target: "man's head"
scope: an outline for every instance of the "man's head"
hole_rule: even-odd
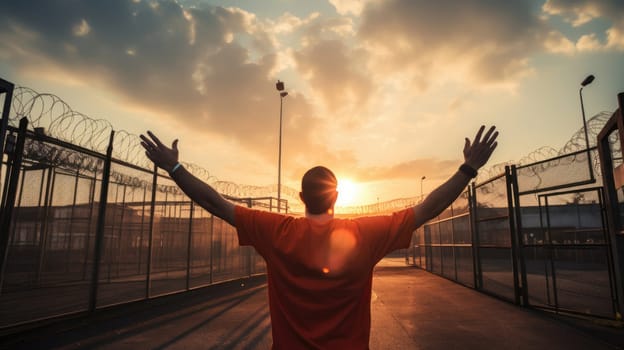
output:
[[[333,207],[337,198],[337,180],[332,171],[325,167],[321,166],[316,166],[305,173],[302,180],[300,196],[306,207],[307,212],[315,215],[328,213]]]

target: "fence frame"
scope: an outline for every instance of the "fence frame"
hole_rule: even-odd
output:
[[[7,134],[8,123],[11,105],[13,97],[14,84],[5,80],[0,78],[0,94],[5,94],[4,100],[0,122],[0,175],[2,172],[2,160],[4,156],[5,152],[5,137]]]
[[[542,188],[520,191],[518,181],[518,170],[529,167],[535,167],[542,164],[595,151],[595,147],[588,150],[582,150],[521,166],[505,166],[505,172],[478,183],[474,181],[468,186],[469,195],[471,228],[472,232],[473,270],[474,288],[486,294],[526,307],[532,307],[564,313],[603,318],[603,316],[588,314],[580,310],[571,310],[558,307],[550,308],[531,304],[527,279],[527,271],[523,240],[521,236],[523,230],[521,197],[527,195],[546,196],[550,194],[583,192],[598,189],[599,193],[603,193],[603,187],[591,187],[587,186],[596,183],[596,178],[591,176],[585,180],[547,186]],[[505,296],[485,289],[483,279],[483,259],[479,223],[485,221],[503,219],[508,219],[508,226],[510,237],[510,259],[512,270],[510,276],[513,280],[513,295],[511,299]],[[505,177],[505,190],[507,213],[503,216],[480,218],[478,211],[478,188]],[[621,319],[619,304],[622,302],[618,295],[618,274],[616,267],[617,258],[608,252],[606,271],[609,278],[609,288],[611,292],[612,319]],[[425,247],[419,247],[419,251],[423,251],[425,256],[419,259],[430,260],[431,243],[424,239]],[[615,247],[606,233],[605,249],[611,253]],[[441,276],[462,284],[457,278],[453,278],[447,273],[433,271]],[[601,195],[599,196],[600,206],[608,205]],[[422,266],[422,263],[416,263],[418,259],[413,258],[414,265]],[[433,219],[430,223],[437,224],[440,219]],[[432,271],[431,267],[427,263],[426,270]]]
[[[16,218],[14,209],[18,209],[19,201],[27,189],[22,178],[27,172],[25,148],[26,141],[35,142],[40,141],[52,147],[90,157],[98,164],[93,176],[87,176],[69,167],[47,164],[41,179],[42,188],[37,185],[35,191],[39,190],[39,204],[46,208],[52,204],[55,178],[54,174],[58,171],[68,176],[75,176],[72,186],[74,190],[79,179],[90,179],[90,184],[87,204],[89,212],[98,211],[94,218],[90,217],[89,229],[95,229],[95,244],[89,242],[91,234],[85,235],[85,260],[83,265],[83,279],[89,283],[85,309],[81,309],[67,313],[51,313],[47,316],[14,323],[0,325],[0,332],[5,333],[34,326],[41,321],[92,313],[97,310],[119,304],[99,304],[100,280],[100,272],[104,249],[104,224],[109,193],[108,186],[111,182],[112,164],[139,171],[151,175],[151,196],[145,204],[149,206],[149,217],[146,217],[148,234],[146,266],[147,271],[142,273],[145,279],[145,289],[140,301],[171,293],[154,295],[152,289],[154,258],[153,254],[156,198],[160,179],[169,178],[158,172],[157,166],[150,170],[112,158],[114,131],[111,132],[106,155],[48,136],[43,133],[28,130],[28,120],[26,116],[20,120],[20,127],[7,126],[7,134],[17,135],[17,142],[13,145],[6,164],[6,179],[4,185],[2,204],[6,210],[1,211],[0,226],[0,291],[1,298],[9,247],[9,242]],[[186,274],[183,288],[174,290],[174,294],[214,284],[226,282],[232,279],[247,278],[264,274],[262,267],[255,264],[256,260],[253,249],[237,248],[237,253],[240,257],[224,262],[227,276],[214,277],[215,262],[214,251],[215,244],[214,239],[218,239],[214,232],[216,217],[208,216],[203,219],[209,220],[211,228],[209,234],[211,247],[209,270],[203,280],[197,283],[190,283],[190,272],[192,259],[191,253],[193,230],[193,211],[196,206],[188,198],[184,203],[191,203],[189,217],[183,216],[190,221],[184,228],[187,239],[184,262]],[[224,195],[228,199],[252,208],[254,202],[264,203],[264,209],[274,209],[275,198],[270,197],[254,198],[240,198]],[[47,220],[41,218],[42,224],[38,230],[40,238],[48,237]],[[48,244],[39,245],[40,254],[47,253]],[[94,259],[93,266],[86,264],[90,258]],[[95,193],[99,189],[99,202],[95,197]],[[75,202],[76,192],[69,200]],[[137,301],[124,299],[123,303]],[[45,257],[39,256],[40,265]],[[73,203],[69,211],[75,212]],[[51,214],[40,216],[46,219]]]
[[[597,140],[597,145],[600,157],[600,164],[603,177],[603,182],[605,201],[607,208],[607,219],[609,234],[611,255],[613,259],[612,263],[613,265],[616,290],[616,295],[618,299],[616,313],[616,317],[621,320],[624,309],[624,277],[622,274],[624,271],[624,235],[619,231],[623,224],[620,219],[619,210],[620,212],[614,173],[613,161],[609,141],[609,135],[617,131],[620,145],[620,151],[624,153],[624,92],[620,92],[617,96],[619,108],[612,115],[598,135]]]

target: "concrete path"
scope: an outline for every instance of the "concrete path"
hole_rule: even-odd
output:
[[[578,327],[538,311],[522,308],[418,269],[405,271],[405,267],[390,267],[379,265],[374,278],[373,289],[377,297],[372,303],[373,316],[371,349],[528,349],[570,350],[575,349],[624,349],[624,329],[603,329],[608,336],[589,330],[590,326]],[[614,335],[621,332],[621,338]]]
[[[624,329],[602,329],[597,331],[555,319],[543,313],[521,308],[478,292],[421,270],[405,266],[401,261],[386,260],[377,267],[373,283],[371,349],[566,349],[624,349]],[[87,319],[81,318],[0,339],[0,348],[49,349],[270,349],[271,333],[266,286],[264,278],[253,278],[172,296],[101,311]]]

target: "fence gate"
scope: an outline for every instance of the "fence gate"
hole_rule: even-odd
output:
[[[538,196],[540,229],[535,232],[525,231],[524,257],[529,301],[531,305],[563,311],[612,318],[615,313],[615,298],[612,281],[613,272],[609,257],[609,242],[601,187],[595,187],[542,194]]]
[[[609,256],[612,260],[614,268],[614,289],[617,300],[616,307],[616,318],[621,319],[624,308],[624,286],[622,280],[622,273],[624,269],[624,164],[622,154],[624,139],[624,93],[618,93],[619,109],[615,111],[598,135],[598,147],[603,178],[603,185],[608,223],[610,233],[608,237],[612,245]]]

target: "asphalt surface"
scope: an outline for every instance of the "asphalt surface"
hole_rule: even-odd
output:
[[[371,307],[372,312],[371,349],[564,349],[624,349],[624,329],[583,321],[567,319],[513,305],[416,268],[406,266],[399,260],[384,260],[378,265],[374,277]],[[101,310],[92,316],[75,318],[0,338],[0,348],[31,349],[271,349],[271,329],[264,277],[254,277],[185,293]]]

